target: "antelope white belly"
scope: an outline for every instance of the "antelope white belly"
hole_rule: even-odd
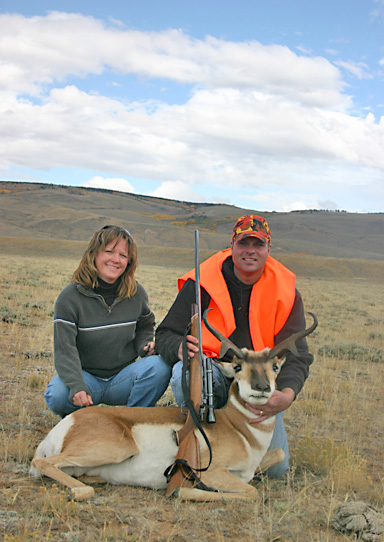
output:
[[[68,431],[74,422],[72,416],[70,415],[61,420],[56,426],[54,426],[45,438],[39,445],[36,451],[36,458],[42,458],[47,457],[59,454],[62,448],[64,439]],[[40,477],[40,474],[32,465],[30,469],[30,474],[35,477]]]
[[[70,414],[63,419],[55,426],[51,430],[46,437],[42,443],[42,449],[45,456],[50,456],[55,455],[61,452],[63,444],[64,439],[67,433],[72,426],[74,421]]]
[[[135,486],[141,486],[159,489],[167,487],[167,482],[164,473],[165,469],[173,463],[176,457],[178,449],[175,438],[175,428],[171,426],[143,424],[134,426],[132,430],[133,436],[140,452],[119,464],[112,464],[95,467],[86,470],[86,474],[93,476],[98,476],[113,484],[125,484]]]

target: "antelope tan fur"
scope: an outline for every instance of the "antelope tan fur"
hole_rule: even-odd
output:
[[[164,472],[175,460],[178,450],[176,435],[185,424],[185,416],[178,407],[102,407],[96,406],[81,409],[67,416],[55,426],[37,448],[30,470],[31,475],[35,477],[45,475],[70,488],[72,498],[77,500],[88,499],[94,495],[94,488],[76,479],[82,475],[95,476],[113,484],[124,484],[165,490],[167,482]],[[317,325],[317,318],[313,315],[314,322],[311,327],[293,335],[271,350],[267,348],[258,352],[240,349],[226,341],[226,348],[236,352],[232,363],[222,364],[226,374],[234,377],[226,407],[216,411],[216,423],[203,425],[211,445],[213,457],[209,469],[201,474],[201,481],[215,491],[208,491],[191,487],[182,487],[176,492],[182,500],[211,501],[225,499],[255,499],[257,489],[249,484],[256,472],[262,471],[279,462],[285,457],[281,449],[268,451],[275,423],[274,416],[259,423],[248,423],[255,415],[245,407],[246,403],[261,406],[266,403],[275,390],[275,380],[285,359],[277,357],[288,350],[295,350],[295,343],[313,331]],[[208,464],[209,456],[207,445],[196,428],[196,437],[200,445],[201,466]]]

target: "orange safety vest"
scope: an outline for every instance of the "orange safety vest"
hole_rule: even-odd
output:
[[[294,304],[296,289],[296,275],[289,270],[269,255],[262,276],[252,287],[249,305],[249,327],[254,351],[262,350],[267,346],[271,348],[274,346],[274,338],[286,322]],[[207,292],[212,297],[208,306],[214,310],[209,312],[208,319],[211,325],[228,339],[234,331],[236,327],[234,314],[230,296],[224,277],[221,271],[223,262],[231,255],[231,249],[225,249],[209,258],[200,265],[200,284]],[[202,322],[202,347],[205,354],[210,357],[219,357],[220,343]],[[178,279],[178,288],[181,289],[185,282],[189,279],[195,280],[195,269]]]

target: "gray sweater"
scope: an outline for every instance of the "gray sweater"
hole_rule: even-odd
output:
[[[90,393],[82,378],[82,369],[98,377],[109,378],[137,359],[145,355],[144,346],[153,339],[155,318],[149,306],[147,293],[139,283],[135,295],[127,299],[116,299],[109,308],[102,296],[75,283],[71,283],[62,290],[57,299],[54,314],[54,357],[56,371],[70,391],[70,401],[79,390]]]

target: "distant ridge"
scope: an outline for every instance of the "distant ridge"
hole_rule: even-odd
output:
[[[78,241],[87,241],[95,230],[105,224],[117,224],[129,229],[139,245],[143,246],[184,248],[193,246],[193,230],[199,227],[201,248],[210,251],[222,249],[229,245],[233,224],[240,215],[248,213],[260,214],[267,218],[272,232],[272,253],[294,253],[330,257],[375,260],[383,260],[384,250],[384,213],[360,214],[325,211],[298,211],[287,213],[270,212],[254,209],[244,209],[227,204],[192,203],[142,195],[125,193],[107,189],[85,188],[39,183],[0,181],[0,236],[8,237]]]

